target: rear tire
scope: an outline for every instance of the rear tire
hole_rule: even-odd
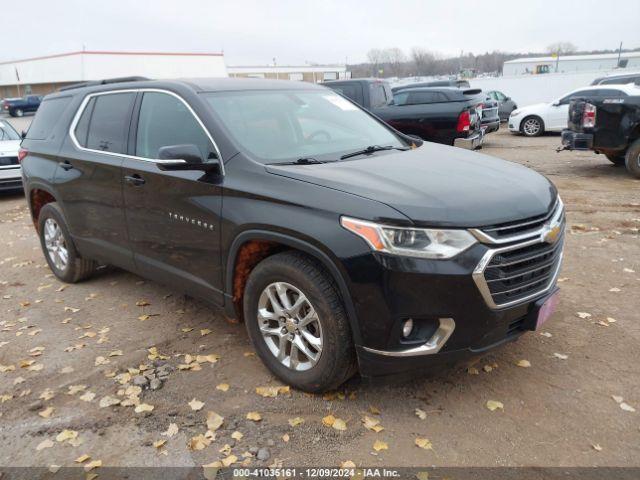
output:
[[[78,253],[73,242],[61,210],[56,201],[45,205],[40,211],[38,222],[38,232],[43,252],[50,268],[57,278],[68,283],[76,283],[87,278],[98,268],[95,261],[82,258]]]
[[[16,109],[14,112],[13,116],[18,117],[22,117],[24,115],[24,111],[21,109]]]
[[[524,118],[520,125],[520,130],[523,135],[529,137],[536,137],[542,135],[544,132],[544,123],[542,119],[537,116],[533,115]]]
[[[300,390],[316,393],[334,389],[351,377],[356,371],[355,353],[349,324],[344,306],[332,278],[311,258],[298,252],[284,252],[269,257],[258,264],[251,273],[246,285],[244,297],[244,317],[249,336],[259,356],[270,371],[284,382]]]
[[[609,161],[610,161],[617,166],[621,166],[625,165],[625,161],[626,161],[624,153],[623,155],[605,154],[605,155]]]
[[[640,139],[636,139],[631,145],[628,149],[626,153],[626,167],[629,173],[637,178],[640,178]]]

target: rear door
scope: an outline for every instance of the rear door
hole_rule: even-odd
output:
[[[212,139],[192,110],[184,100],[170,92],[145,91],[138,100],[129,149],[131,156],[124,161],[124,195],[129,235],[137,269],[144,275],[173,286],[177,289],[222,305],[222,279],[220,249],[220,216],[222,204],[222,176],[196,171],[162,171],[156,162],[158,151],[162,146],[193,144],[199,148],[204,158],[213,160],[220,155]]]
[[[71,126],[69,136],[60,154],[60,160],[54,180],[63,205],[65,216],[76,244],[83,255],[128,269],[133,269],[133,260],[127,237],[122,190],[122,163],[126,150],[131,117],[136,96],[136,92],[119,92],[115,91],[89,95],[83,102]]]

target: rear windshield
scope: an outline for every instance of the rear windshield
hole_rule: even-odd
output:
[[[70,95],[69,97],[59,97],[43,101],[38,109],[35,117],[27,133],[27,139],[43,140],[49,137],[52,131],[71,99]]]
[[[6,123],[7,122],[0,121],[0,141],[20,140],[20,137],[10,124]]]

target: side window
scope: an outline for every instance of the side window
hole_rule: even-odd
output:
[[[140,109],[137,132],[135,156],[153,159],[157,159],[159,149],[164,146],[188,144],[196,145],[200,149],[202,156],[205,160],[218,158],[215,150],[209,138],[192,113],[180,99],[165,93],[149,92],[144,94]]]
[[[438,92],[426,91],[418,91],[416,92],[411,92],[406,100],[406,104],[410,105],[421,104],[439,103],[440,102],[446,101],[446,97],[442,93]]]
[[[341,85],[331,86],[331,88],[345,96],[360,105],[364,104],[363,103],[361,88],[359,84],[349,84],[345,85]]]
[[[626,93],[620,90],[615,89],[611,88],[612,89],[602,89],[597,92],[598,97],[603,98],[617,98],[626,97],[627,95]]]
[[[399,92],[401,93],[396,93],[393,98],[394,98],[394,104],[399,106],[406,105],[409,94],[409,92]]]
[[[493,98],[501,102],[504,102],[506,99],[507,98],[502,92],[496,91],[497,92],[493,92],[495,96]]]
[[[96,96],[92,114],[89,122],[86,145],[90,149],[116,153],[126,153],[126,144],[132,105],[136,94],[130,93],[115,93]]]
[[[370,87],[370,99],[371,107],[374,108],[385,106],[387,104],[387,100],[385,90],[383,85],[379,83],[373,83]]]
[[[568,95],[562,98],[559,102],[560,105],[568,104],[571,100],[580,97],[589,95],[589,90],[584,90],[582,91],[578,91]]]

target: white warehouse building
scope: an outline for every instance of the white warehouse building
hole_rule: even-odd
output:
[[[54,91],[63,86],[79,82],[120,77],[139,76],[158,79],[208,77],[227,77],[227,72],[222,53],[131,52],[113,51],[78,51],[54,55],[10,61],[0,62],[0,98],[14,97],[29,94],[46,94]]]
[[[609,71],[616,68],[625,68],[631,70],[640,70],[640,51],[622,53],[619,58],[618,53],[612,54],[574,55],[555,57],[542,57],[520,58],[504,62],[503,71],[503,76],[551,73],[569,73],[603,71]]]
[[[351,78],[351,72],[348,72],[345,65],[316,65],[294,66],[268,66],[229,66],[227,70],[230,77],[240,77],[303,81],[314,83],[318,83],[330,80],[334,80]]]

